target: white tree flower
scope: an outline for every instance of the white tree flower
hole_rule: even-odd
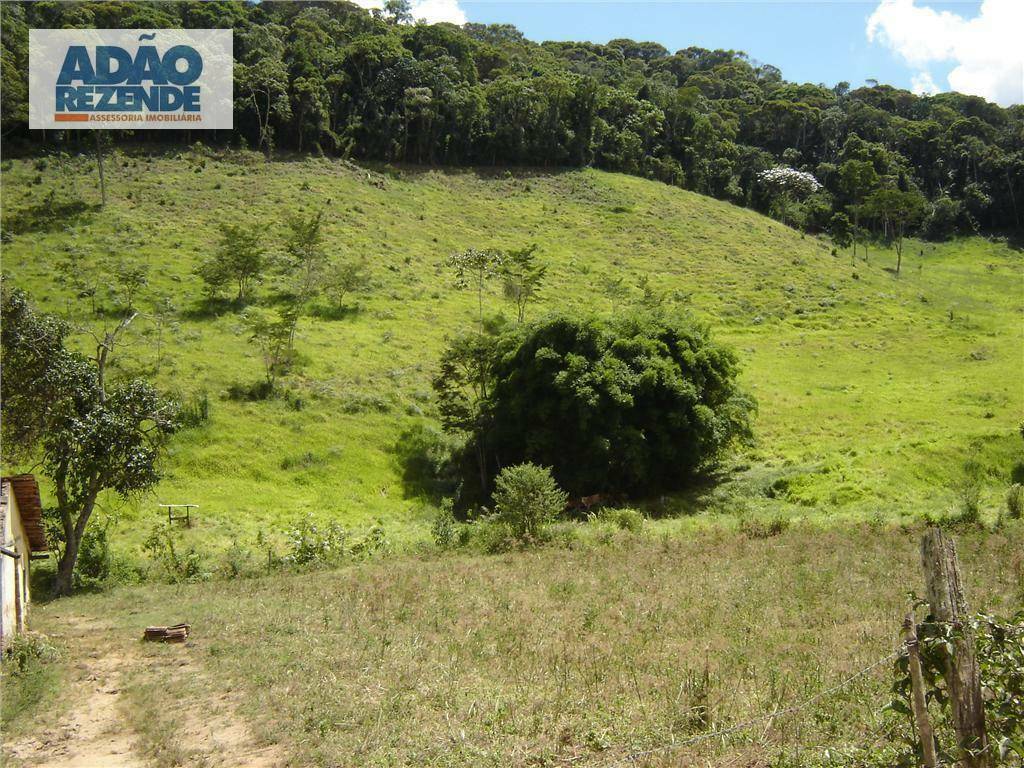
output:
[[[777,166],[758,173],[758,178],[761,182],[780,191],[801,195],[809,195],[819,190],[823,187],[811,173],[805,172],[786,166]]]

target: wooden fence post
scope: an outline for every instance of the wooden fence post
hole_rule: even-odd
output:
[[[960,751],[960,765],[966,768],[986,768],[990,765],[979,670],[975,652],[974,634],[970,624],[958,558],[954,542],[937,527],[931,527],[926,532],[921,543],[922,564],[925,573],[927,596],[933,618],[938,622],[950,624],[953,628],[953,653],[945,655],[946,679],[949,691],[954,726]]]
[[[914,613],[909,613],[904,622],[904,634],[908,655],[908,659],[911,682],[911,701],[913,714],[922,748],[924,768],[936,768],[937,762],[934,735],[927,708],[922,670],[920,660]]]

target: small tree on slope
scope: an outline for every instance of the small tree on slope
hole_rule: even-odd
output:
[[[105,355],[98,354],[95,362],[64,347],[69,327],[56,317],[35,313],[22,291],[4,291],[2,299],[2,354],[4,394],[2,401],[2,430],[7,458],[37,458],[54,486],[64,545],[59,562],[55,588],[58,595],[69,595],[82,539],[101,493],[111,491],[124,498],[149,490],[160,480],[156,462],[164,445],[175,428],[176,406],[162,397],[146,382],[135,378],[112,386],[104,385]]]

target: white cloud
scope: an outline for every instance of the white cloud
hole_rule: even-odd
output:
[[[890,48],[915,68],[922,69],[931,63],[953,61],[955,65],[948,78],[950,89],[979,96],[1004,105],[1024,103],[1024,47],[1021,43],[1021,32],[1024,28],[1024,2],[1020,0],[982,0],[977,17],[967,19],[954,13],[917,5],[915,0],[882,0],[867,21],[866,33],[869,41],[879,41]],[[914,87],[935,85],[929,73],[922,71],[913,79]]]
[[[412,14],[415,19],[424,19],[429,23],[447,22],[461,26],[467,23],[468,19],[456,0],[419,0],[412,3]]]
[[[415,20],[424,20],[429,23],[449,22],[460,26],[466,24],[468,20],[463,10],[459,5],[458,0],[411,0],[411,14]],[[369,9],[382,9],[384,4],[383,0],[353,0],[357,5]]]
[[[933,95],[941,91],[929,72],[923,71],[912,76],[911,81],[911,89],[913,93],[920,95]]]

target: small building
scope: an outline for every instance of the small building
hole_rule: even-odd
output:
[[[42,511],[38,485],[34,476],[30,474],[3,477],[0,489],[0,601],[0,647],[4,647],[14,634],[25,629],[30,595],[29,576],[31,556],[48,550],[42,523]]]

